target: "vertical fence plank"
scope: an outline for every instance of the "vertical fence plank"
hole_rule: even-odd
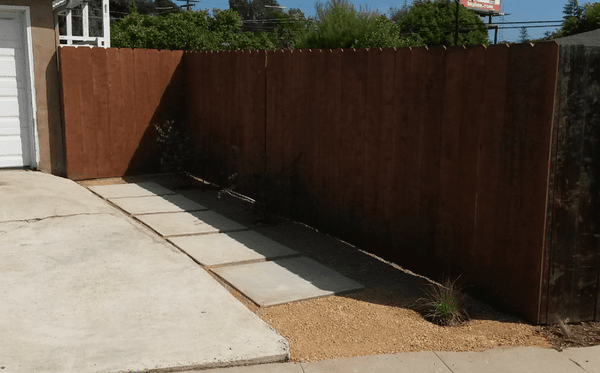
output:
[[[460,140],[460,124],[462,120],[463,99],[462,94],[464,85],[465,67],[465,50],[463,46],[448,47],[445,59],[445,82],[444,99],[442,109],[443,113],[441,135],[440,170],[440,190],[438,198],[438,209],[436,215],[438,225],[435,238],[436,256],[441,262],[442,268],[449,272],[453,270],[453,258],[460,249],[456,241],[456,221],[461,217],[457,216],[460,202],[457,197],[458,187]]]
[[[244,142],[250,163],[247,161],[248,175],[256,179],[256,175],[265,176],[265,152],[266,100],[266,76],[267,72],[266,67],[266,51],[256,51],[249,55],[251,63],[248,64],[249,73],[245,75],[252,78],[247,80],[246,88],[242,94],[245,97],[252,97],[251,104],[246,110],[248,114],[245,117],[249,124],[244,126]],[[242,96],[239,100],[243,100]]]
[[[341,123],[343,123],[343,131],[341,132],[340,187],[339,199],[340,211],[339,218],[344,237],[361,246],[363,237],[360,229],[363,219],[364,179],[364,149],[366,92],[367,84],[365,72],[368,66],[367,51],[361,48],[360,50],[344,50],[342,68],[342,90]]]
[[[500,165],[502,159],[500,149],[503,124],[505,120],[506,100],[505,96],[508,70],[508,59],[509,47],[505,45],[488,46],[485,58],[485,73],[483,99],[481,104],[480,123],[480,147],[477,189],[476,221],[473,247],[477,250],[478,266],[472,270],[488,296],[493,297],[496,291],[501,288],[502,284],[492,280],[489,274],[495,272],[495,255],[502,255],[502,249],[495,247],[495,240],[498,205],[506,203],[497,197],[499,192]]]
[[[393,140],[391,134],[393,130],[395,57],[396,53],[394,49],[370,49],[368,56],[366,111],[364,194],[364,219],[362,229],[365,233],[365,249],[377,251],[390,250],[389,203],[392,172]]]
[[[142,114],[137,112],[140,110],[137,106],[137,97],[140,93],[136,89],[136,71],[134,50],[130,49],[119,49],[118,51],[122,61],[120,71],[120,77],[122,84],[122,91],[121,95],[122,105],[124,109],[122,112],[122,129],[119,131],[123,137],[120,141],[122,141],[124,147],[120,155],[123,159],[119,160],[120,166],[120,171],[119,175],[124,175],[128,169],[138,144],[136,135],[137,117]]]
[[[111,176],[117,176],[122,175],[126,169],[126,159],[125,153],[127,137],[126,139],[124,128],[127,124],[124,120],[123,95],[125,90],[121,80],[121,69],[124,64],[120,49],[110,48],[106,50],[108,92],[107,97],[108,103],[107,107],[108,123],[108,132],[110,151]]]
[[[313,188],[311,192],[310,197],[313,201],[311,208],[313,215],[312,221],[315,226],[320,229],[327,229],[327,222],[329,206],[325,197],[328,186],[328,181],[325,174],[330,162],[326,159],[327,153],[325,147],[329,137],[331,126],[326,120],[328,108],[327,104],[329,100],[327,82],[327,57],[330,52],[327,50],[319,50],[312,51],[311,64],[312,88],[313,92],[311,105],[314,117],[313,124],[311,130],[312,140],[311,159],[312,159],[310,171]]]
[[[318,175],[320,162],[319,143],[319,127],[323,125],[322,116],[323,97],[318,97],[323,92],[317,92],[317,79],[324,79],[322,52],[319,50],[307,50],[303,59],[304,68],[301,75],[303,76],[303,92],[307,99],[305,109],[300,111],[301,122],[297,124],[303,131],[303,147],[302,157],[299,161],[299,173],[301,185],[299,216],[309,224],[318,227],[320,224],[318,216],[318,205],[320,197],[318,193],[319,185]]]
[[[108,69],[106,55],[106,49],[102,48],[91,48],[91,55],[93,78],[92,92],[93,102],[92,111],[95,118],[95,122],[94,131],[96,135],[97,146],[98,152],[95,160],[96,164],[96,173],[88,176],[94,178],[103,175],[108,175],[112,176],[111,147],[110,128],[108,114]]]
[[[460,249],[460,253],[456,258],[462,265],[462,271],[467,273],[472,271],[475,278],[479,261],[478,252],[474,245],[474,228],[476,224],[476,216],[478,173],[478,164],[480,144],[480,123],[484,89],[485,46],[480,45],[468,48],[465,53],[465,65],[470,66],[468,70],[464,69],[464,82],[462,94],[463,118],[460,122],[460,133],[459,156],[458,161],[461,166],[458,170],[458,184],[457,193],[459,204],[457,214],[455,242]]]
[[[339,212],[340,208],[338,199],[340,186],[339,179],[341,152],[340,153],[342,124],[341,120],[342,94],[342,50],[324,50],[326,62],[325,78],[316,83],[321,83],[320,88],[326,96],[327,103],[323,113],[323,122],[320,128],[320,163],[321,171],[319,179],[324,181],[326,189],[323,194],[324,201],[321,205],[324,210],[319,214],[324,217],[324,224],[330,232],[339,232]]]
[[[415,107],[416,103],[421,99],[419,87],[412,73],[414,50],[407,48],[403,48],[396,51],[396,60],[394,85],[396,93],[394,102],[393,165],[391,193],[391,211],[390,215],[391,223],[390,233],[392,236],[393,252],[389,259],[394,260],[406,265],[416,262],[411,254],[414,248],[420,244],[416,229],[419,210],[420,143],[419,141],[420,125],[417,121],[417,117],[420,113]]]
[[[294,218],[311,224],[311,215],[314,204],[310,199],[310,191],[312,180],[310,173],[310,167],[314,153],[311,138],[315,119],[312,105],[314,97],[311,69],[311,58],[312,52],[308,50],[297,50],[298,54],[294,61],[292,92],[294,118],[289,128],[292,132],[290,147],[292,151],[290,157],[293,161],[291,185],[292,185],[291,193]]]
[[[441,47],[436,47],[429,50],[420,49],[416,51],[418,56],[422,58],[421,72],[422,76],[419,83],[423,85],[423,102],[419,105],[422,111],[421,118],[421,137],[422,147],[421,164],[420,217],[422,240],[423,244],[418,253],[421,260],[430,257],[434,257],[435,251],[435,242],[436,222],[437,200],[440,189],[440,159],[442,135],[441,133],[442,125],[441,121],[443,113],[439,108],[444,103],[444,83],[445,79],[444,64],[446,50]],[[437,273],[437,269],[432,265],[428,265],[426,269],[430,274]]]
[[[59,49],[61,66],[60,73],[60,80],[62,91],[62,108],[63,118],[66,167],[67,177],[77,180],[81,178],[84,172],[83,151],[83,133],[81,123],[81,97],[80,90],[84,88],[80,83],[81,74],[84,72],[79,61],[80,54],[75,47],[62,47]]]
[[[93,89],[94,75],[95,73],[92,62],[92,48],[78,48],[80,54],[81,53],[79,62],[84,66],[89,66],[92,68],[84,72],[81,68],[80,83],[84,90],[81,95],[82,115],[81,122],[83,138],[84,151],[82,152],[84,163],[82,179],[97,177],[98,169],[97,170],[98,143],[96,137],[96,117],[94,111],[94,96],[88,90]]]
[[[263,203],[267,203],[265,192],[263,186],[267,183],[271,183],[275,190],[269,197],[269,202],[276,208],[276,212],[280,213],[284,213],[285,199],[283,195],[285,189],[283,185],[282,174],[284,161],[283,158],[283,134],[284,124],[289,122],[289,112],[286,110],[282,110],[289,86],[289,68],[286,70],[286,63],[289,59],[291,51],[274,51],[272,52],[266,52],[267,58],[266,103],[265,151],[266,153],[265,166],[266,170],[264,176],[258,179],[258,187],[257,195],[263,199]]]

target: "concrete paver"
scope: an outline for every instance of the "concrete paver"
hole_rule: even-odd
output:
[[[574,363],[566,356],[553,349],[543,349],[531,347],[518,347],[520,348],[494,349],[488,350],[481,353],[475,352],[435,352],[443,360],[453,373],[504,373],[508,372],[513,373],[584,373],[585,371]]]
[[[568,348],[563,350],[562,354],[571,360],[575,362],[581,366],[586,372],[591,373],[600,373],[600,346],[595,346],[591,347],[573,348]]]
[[[136,216],[136,218],[146,224],[164,237],[181,235],[202,234],[217,233],[247,229],[245,227],[212,211],[198,211],[194,212],[166,213]]]
[[[381,373],[452,373],[440,359],[432,352],[411,352],[413,353],[392,354],[382,355],[366,356],[327,360],[311,363],[302,363],[304,373],[370,373],[374,372]]]
[[[125,211],[133,215],[156,213],[179,212],[205,210],[207,210],[207,208],[185,197],[178,194],[172,195],[151,196],[143,197],[117,198],[109,199],[110,201]]]
[[[90,186],[88,188],[104,198],[109,199],[116,198],[137,197],[161,195],[174,194],[176,193],[153,182],[141,182],[137,183],[106,185]]]
[[[267,238],[253,231],[242,231],[238,232],[223,233],[208,235],[174,237],[167,239],[200,263],[209,266],[240,262],[297,254],[296,251]]]
[[[272,261],[222,267],[213,269],[214,272],[223,278],[245,295],[261,306],[270,306],[295,301],[313,298],[343,292],[362,289],[362,285],[306,257],[301,257]]]
[[[89,191],[70,180],[37,172],[21,170],[0,170],[0,222],[29,219],[41,219],[56,216],[66,216],[76,214],[110,213],[115,210]],[[35,190],[35,194],[30,193]]]

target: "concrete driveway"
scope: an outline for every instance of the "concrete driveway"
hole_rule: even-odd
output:
[[[188,369],[283,361],[289,356],[287,343],[280,335],[240,303],[190,258],[95,195],[72,181],[37,172],[0,170],[0,336],[0,372],[123,372],[155,370]]]

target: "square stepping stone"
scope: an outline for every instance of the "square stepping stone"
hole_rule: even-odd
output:
[[[192,257],[201,264],[209,266],[263,259],[283,256],[297,254],[296,251],[267,238],[253,231],[241,231],[239,232],[222,233],[210,235],[185,236],[169,238],[168,240]]]
[[[110,199],[108,200],[127,212],[134,215],[154,213],[177,212],[207,210],[207,208],[179,194],[172,195],[139,197],[120,198]]]
[[[117,198],[136,197],[161,195],[172,194],[176,193],[153,182],[141,182],[139,183],[105,185],[91,186],[87,188],[107,199]]]
[[[158,214],[140,215],[135,217],[152,228],[164,237],[184,235],[218,233],[230,231],[243,230],[248,228],[212,211],[197,211],[195,212],[163,213]]]
[[[249,298],[261,306],[271,306],[289,302],[309,299],[344,292],[363,289],[362,285],[344,276],[309,258],[294,258],[216,268],[212,270]]]

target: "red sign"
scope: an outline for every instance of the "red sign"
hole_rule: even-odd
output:
[[[466,7],[476,10],[495,11],[500,12],[501,4],[501,0],[461,0],[460,3]]]

